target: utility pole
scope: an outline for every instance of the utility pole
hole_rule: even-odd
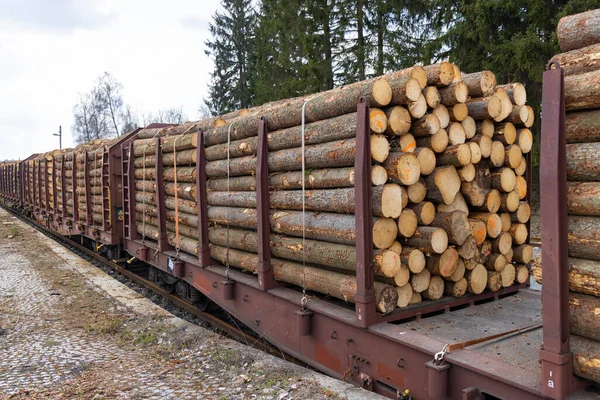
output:
[[[52,135],[60,137],[59,138],[59,150],[62,150],[62,126],[59,126],[59,133],[55,133]]]

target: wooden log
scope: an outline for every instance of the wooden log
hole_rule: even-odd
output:
[[[469,222],[467,214],[459,210],[448,212],[449,213],[438,213],[432,221],[431,226],[442,228],[447,233],[449,242],[461,246],[471,234],[471,226]]]
[[[379,108],[374,107],[369,109],[369,122],[370,128],[372,133],[379,134],[384,133],[387,129],[387,117],[384,111]]]
[[[385,249],[391,246],[395,240],[398,234],[398,231],[395,220],[388,218],[380,218],[376,220],[373,226],[373,243],[377,248],[381,249]]]
[[[478,252],[477,242],[473,235],[469,235],[463,244],[458,249],[460,257],[464,260],[469,260],[474,258],[477,256]]]
[[[418,181],[420,174],[420,165],[416,156],[410,153],[390,153],[384,163],[382,164],[388,173],[388,177],[394,182],[399,182],[405,185],[412,185]]]
[[[513,169],[504,167],[496,170],[491,170],[491,187],[500,191],[505,192],[510,192],[514,190],[516,183],[516,176]]]
[[[465,120],[469,115],[469,110],[466,104],[462,103],[458,103],[453,106],[449,109],[449,117],[451,121],[457,122],[461,122]]]
[[[460,177],[462,182],[471,182],[475,179],[476,175],[476,170],[475,166],[471,163],[457,169],[457,171]]]
[[[449,278],[453,275],[456,270],[458,266],[459,257],[458,253],[455,249],[451,247],[446,249],[442,254],[438,255],[429,255],[426,259],[426,267],[432,275],[440,276],[445,278]]]
[[[450,145],[456,145],[465,143],[466,139],[466,134],[462,124],[457,122],[453,122],[448,129],[448,140]]]
[[[463,260],[459,257],[458,260],[456,268],[453,274],[448,277],[445,277],[444,280],[449,281],[456,282],[464,278],[464,275],[466,270],[465,265]]]
[[[442,203],[438,204],[437,208],[438,212],[451,212],[456,210],[460,210],[464,212],[468,215],[470,211],[469,210],[468,206],[461,193],[460,192],[456,194],[454,199],[451,203],[447,205]]]
[[[494,96],[489,97],[473,98],[465,103],[468,109],[468,115],[477,120],[482,120],[489,119],[494,120],[500,116],[502,111],[502,102],[498,97]]]
[[[406,244],[411,247],[415,247],[426,251],[441,254],[448,248],[448,235],[444,230],[439,228],[426,226],[419,226],[411,237],[405,239]]]
[[[421,94],[421,84],[418,79],[416,79],[411,76],[405,75],[407,76],[387,79],[392,89],[392,98],[390,104],[405,104],[411,101],[416,101]]]
[[[495,125],[493,139],[501,142],[505,145],[511,145],[515,143],[517,138],[517,132],[516,128],[514,124],[510,122],[504,122]]]
[[[558,61],[563,71],[565,76],[581,74],[600,69],[600,42],[598,42],[588,46],[555,55],[550,61]]]
[[[568,221],[569,254],[571,257],[582,258],[593,260],[600,260],[600,218],[585,216],[569,216]]]
[[[463,182],[461,186],[461,192],[468,203],[475,207],[479,207],[486,203],[487,198],[487,194],[491,187],[491,175],[488,167],[483,163],[476,168],[476,174],[475,179],[471,182]]]
[[[426,201],[421,202],[413,205],[408,206],[415,214],[417,217],[418,225],[424,225],[422,226],[430,225],[434,220],[436,216],[436,210],[434,204],[430,202]]]
[[[479,147],[481,154],[482,158],[489,158],[492,152],[492,140],[490,136],[488,136],[481,134],[476,134],[471,140],[471,142],[476,143],[480,146]]]
[[[518,223],[522,223],[524,224],[528,222],[530,218],[531,213],[531,209],[529,204],[525,202],[521,202],[516,212],[512,214],[511,215],[511,222]]]
[[[570,215],[591,216],[600,216],[600,182],[567,182],[567,199],[568,211]]]
[[[442,202],[447,205],[451,204],[454,200],[461,187],[461,179],[453,166],[444,166],[436,168],[427,178],[426,183],[427,190],[426,197],[428,200],[441,203]]]
[[[499,191],[495,189],[491,189],[487,194],[485,203],[483,206],[475,208],[476,211],[486,212],[493,213],[497,213],[500,209],[502,205],[502,196]]]
[[[490,158],[489,157],[491,166],[496,167],[502,167],[505,163],[505,157],[506,157],[504,145],[499,141],[494,140],[492,143]]]
[[[485,264],[486,267],[488,271],[494,271],[501,272],[504,268],[506,264],[506,260],[504,256],[505,255],[492,253],[488,258]]]
[[[413,135],[409,133],[403,135],[396,139],[392,139],[390,142],[391,150],[393,152],[400,152],[413,153],[416,148],[416,141]]]
[[[469,139],[473,138],[476,134],[477,132],[477,128],[476,121],[472,118],[468,116],[462,121],[461,120],[461,125],[463,128],[465,132],[466,138]]]
[[[568,259],[569,269],[569,291],[600,297],[600,262],[592,260],[570,258]],[[542,276],[541,255],[534,262],[532,266],[532,274],[534,278],[538,283],[542,284]]]
[[[424,253],[420,250],[416,248],[405,246],[404,245],[400,254],[401,263],[404,265],[407,265],[411,273],[416,274],[420,273],[425,268],[426,264],[426,259]]]
[[[398,230],[398,234],[402,237],[407,238],[412,237],[415,233],[418,226],[418,220],[417,216],[415,212],[409,208],[405,208],[402,212],[398,220],[397,226]]]
[[[508,232],[503,232],[496,238],[490,240],[492,247],[492,251],[499,254],[506,255],[508,254],[512,247],[512,237]]]
[[[422,175],[428,175],[434,171],[436,167],[436,156],[434,152],[430,149],[425,147],[420,147],[414,149],[413,154],[416,156],[420,166],[420,171]]]
[[[533,136],[530,130],[526,128],[518,131],[518,144],[523,154],[526,154],[530,152],[533,146]]]
[[[409,305],[417,304],[421,302],[422,301],[422,297],[420,293],[417,293],[413,291],[412,297],[410,301]]]
[[[476,121],[476,134],[479,135],[479,134],[490,137],[490,138],[493,136],[495,128],[494,123],[494,121],[490,119],[483,119],[485,120]]]
[[[527,183],[526,179],[522,176],[517,176],[516,178],[515,191],[517,194],[520,200],[524,200],[526,198],[527,192]]]
[[[309,290],[332,296],[345,301],[354,302],[357,285],[355,277],[300,264],[274,258],[271,261],[273,268],[275,279],[303,287]],[[258,256],[253,254],[218,246],[210,245],[211,258],[225,263],[228,254],[228,260],[231,265],[255,273],[255,268],[258,263]],[[375,294],[377,307],[380,312],[389,313],[396,307],[397,299],[396,290],[391,286],[375,282]]]
[[[401,308],[407,307],[412,299],[413,293],[412,286],[409,284],[405,284],[404,286],[396,287],[397,295],[398,295],[397,306]]]
[[[417,204],[421,202],[425,199],[427,190],[425,182],[422,178],[415,183],[407,187],[407,193],[409,201],[413,203]]]
[[[393,244],[387,249],[396,252],[397,254],[401,254],[402,252],[402,245],[397,240],[393,242]]]
[[[506,84],[497,86],[497,88],[503,89],[507,94],[513,104],[521,106],[526,103],[527,95],[525,88],[521,83],[510,83]]]
[[[496,93],[495,91],[494,96],[500,99],[502,105],[500,115],[494,118],[494,121],[498,122],[502,121],[506,119],[510,119],[513,109],[514,108],[510,98],[506,92],[502,88],[497,88]]]
[[[361,97],[366,96],[371,106],[378,107],[383,107],[389,104],[392,98],[392,90],[386,79],[374,79],[360,82],[312,95],[304,108],[303,105],[308,97],[300,97],[286,101],[282,104],[270,108],[258,113],[254,113],[237,119],[231,129],[231,140],[237,140],[253,136],[258,132],[258,126],[261,116],[268,121],[269,132],[290,127],[301,125],[303,109],[306,123],[328,119],[341,115],[352,113],[356,111],[356,107]],[[229,126],[225,125],[205,132],[205,144],[209,146],[227,142]]]
[[[468,144],[461,144],[457,145],[448,146],[442,153],[438,154],[436,162],[438,166],[451,165],[457,167],[465,166],[471,162],[471,158],[472,154],[470,148]]]
[[[566,145],[567,159],[567,176],[569,180],[584,181],[600,181],[600,158],[596,155],[600,154],[600,143],[574,143]]]
[[[502,222],[502,232],[509,232],[511,228],[512,224],[512,219],[511,214],[507,212],[504,212],[499,214]]]
[[[571,75],[564,78],[565,107],[567,111],[577,110],[594,109],[600,108],[600,70],[593,71],[578,75]]]
[[[501,278],[501,286],[507,288],[505,287],[510,287],[514,283],[516,276],[516,270],[513,264],[507,263],[504,269],[500,272]]]
[[[520,245],[524,244],[526,241],[528,236],[528,232],[527,228],[525,224],[513,224],[509,232],[512,237],[515,244]],[[571,250],[571,245],[569,247]]]
[[[499,291],[502,286],[502,280],[501,273],[496,271],[488,271],[488,276],[487,289],[493,292]]]
[[[513,260],[520,263],[526,264],[530,263],[533,258],[533,248],[529,245],[524,244],[524,245],[517,246],[513,248]]]
[[[478,144],[473,142],[470,142],[466,145],[468,145],[470,149],[471,155],[470,163],[473,164],[477,164],[481,161],[482,157],[481,150]]]
[[[409,132],[411,125],[411,118],[410,114],[407,109],[401,106],[395,106],[384,109],[387,117],[387,127],[385,133],[390,136],[399,136]]]
[[[425,299],[432,301],[440,300],[444,294],[444,282],[442,278],[438,276],[431,276],[430,283],[427,289],[421,293],[422,297]]]
[[[557,36],[559,45],[562,51],[568,51],[581,48],[593,44],[600,43],[600,10],[596,9],[582,13],[566,16],[559,20],[557,28]]]
[[[600,298],[573,292],[569,294],[570,324],[571,335],[572,334],[578,335],[590,339],[600,341],[600,320],[598,317],[598,310],[600,310]]]
[[[453,83],[462,82],[462,72],[461,72],[459,67],[455,64],[452,64],[454,70],[454,74]]]
[[[496,214],[492,213],[470,213],[469,219],[482,222],[486,224],[486,228],[487,236],[491,238],[496,238],[500,235],[501,231],[501,221],[500,217]]]
[[[577,143],[600,142],[600,110],[585,110],[587,111],[572,112],[566,113],[565,128],[565,134],[567,143]]]
[[[483,292],[487,286],[488,276],[488,272],[484,266],[478,263],[473,269],[465,272],[465,277],[467,281],[467,289],[469,293],[475,294],[479,294]]]
[[[440,123],[440,129],[446,129],[449,124],[450,120],[450,116],[449,111],[447,107],[441,104],[434,108],[431,112],[431,113],[437,116]]]
[[[449,141],[448,135],[446,129],[439,129],[437,133],[426,137],[422,137],[416,138],[416,146],[421,147],[431,148],[435,153],[441,153],[447,148]]]
[[[413,274],[410,279],[410,283],[413,291],[417,293],[421,293],[428,289],[431,278],[431,274],[427,269],[423,269],[420,273]]]
[[[444,285],[445,285],[444,293],[448,296],[451,296],[457,298],[464,296],[466,293],[468,285],[467,279],[464,277],[455,282],[451,281],[446,281]]]
[[[491,96],[495,92],[496,88],[496,78],[494,73],[490,71],[482,71],[469,74],[462,74],[462,81],[466,84],[470,96],[475,98],[476,97],[484,97]]]
[[[440,96],[440,102],[445,106],[453,106],[459,103],[465,103],[467,100],[469,95],[468,86],[463,82],[455,82],[450,85],[446,87],[441,87],[438,92]]]
[[[412,123],[410,131],[414,137],[418,137],[429,136],[437,133],[440,128],[439,120],[436,115],[432,114],[426,114],[426,115]]]
[[[410,277],[410,272],[407,266],[403,265],[401,265],[398,260],[398,264],[399,266],[398,271],[393,277],[394,283],[397,287],[401,287],[406,285],[409,283]]]
[[[427,105],[425,97],[422,95],[420,95],[419,99],[415,101],[409,101],[407,104],[409,112],[414,119],[418,119],[422,117],[426,114],[427,110]]]
[[[505,147],[505,163],[504,163],[506,167],[514,168],[518,168],[523,158],[523,154],[520,147],[517,145],[510,145]]]
[[[596,382],[600,382],[600,367],[597,365],[600,364],[600,342],[582,337],[577,335],[571,335],[570,338],[571,349],[573,353],[573,366],[574,374],[580,377]]]
[[[426,100],[428,107],[433,108],[437,107],[440,104],[441,100],[441,96],[437,87],[433,86],[428,86],[422,90],[422,93]]]
[[[519,206],[519,196],[517,192],[513,190],[513,192],[501,194],[501,202],[500,206],[499,211],[503,212],[507,212],[511,213],[517,211]]]
[[[447,86],[451,84],[454,78],[454,69],[451,63],[445,62],[440,63],[426,66],[423,67],[427,75],[427,86]]]

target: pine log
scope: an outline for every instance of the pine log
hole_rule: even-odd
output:
[[[421,302],[422,301],[422,297],[420,293],[417,293],[413,291],[411,300],[410,301],[409,305],[417,304]]]
[[[475,120],[471,117],[467,116],[462,122],[461,120],[461,124],[465,132],[466,138],[469,139],[473,138],[476,135],[477,131],[477,125]]]
[[[439,88],[439,92],[441,104],[448,106],[453,106],[459,103],[464,103],[468,100],[469,93],[467,85],[463,82],[453,82],[450,86]]]
[[[427,110],[427,105],[425,97],[422,95],[420,95],[417,101],[409,101],[407,104],[409,112],[414,119],[418,119],[422,117],[426,114]]]
[[[475,207],[479,207],[483,205],[487,199],[487,194],[491,187],[491,175],[487,165],[483,164],[476,167],[476,174],[475,179],[471,182],[464,182],[461,186],[461,192],[468,203]]]
[[[486,224],[486,228],[487,236],[491,238],[495,238],[499,236],[501,232],[501,221],[500,217],[496,214],[492,213],[470,213],[469,218],[473,220],[482,222]]]
[[[600,154],[600,143],[574,143],[566,145],[567,157],[567,175],[569,180],[588,181],[600,181],[600,159],[597,154]]]
[[[415,233],[418,226],[418,218],[416,214],[413,210],[407,208],[402,211],[397,223],[398,233],[401,237],[407,238],[412,237]]]
[[[377,248],[381,249],[385,249],[391,246],[395,240],[398,234],[398,231],[396,223],[393,219],[387,218],[380,218],[375,221],[373,228],[373,243]]]
[[[413,153],[416,148],[416,141],[413,135],[409,133],[403,135],[396,139],[392,139],[390,142],[392,152],[400,152]]]
[[[417,101],[421,93],[421,84],[418,79],[416,79],[410,76],[403,76],[405,77],[387,79],[391,87],[392,93],[392,97],[390,104],[398,105],[399,104],[405,104],[411,101]]]
[[[600,43],[600,9],[598,9],[564,17],[559,20],[557,28],[557,34],[559,45],[562,51],[568,51],[581,48],[593,44]]]
[[[499,211],[503,212],[507,212],[511,213],[517,211],[519,206],[519,197],[518,192],[514,191],[513,192],[501,194],[501,203]]]
[[[494,127],[494,122],[490,119],[485,119],[480,121],[476,121],[476,134],[480,134],[491,138],[494,134],[495,126]]]
[[[523,158],[523,154],[520,147],[517,145],[510,145],[505,147],[505,166],[512,168],[517,168],[520,164]]]
[[[500,254],[492,253],[488,258],[485,264],[486,267],[488,271],[494,271],[501,272],[504,268],[506,264],[506,260],[504,256],[505,255]]]
[[[447,281],[457,282],[458,281],[464,278],[464,275],[466,270],[465,265],[463,260],[459,257],[458,259],[457,266],[453,274],[446,278],[443,278]]]
[[[452,64],[454,70],[454,74],[453,83],[460,82],[462,82],[462,72],[461,72],[459,67],[455,64]]]
[[[420,273],[424,269],[426,265],[426,261],[424,253],[420,250],[412,247],[403,246],[402,251],[400,254],[401,263],[404,265],[407,265],[411,273],[416,274]]]
[[[420,273],[413,274],[410,279],[410,283],[414,292],[421,293],[428,289],[431,278],[431,274],[427,269],[423,269]]]
[[[428,107],[433,108],[437,107],[440,104],[441,100],[441,96],[437,87],[433,86],[428,86],[422,90],[422,93],[425,97]]]
[[[531,132],[529,129],[525,128],[518,131],[518,144],[523,154],[526,154],[530,152],[533,146],[533,137]]]
[[[465,277],[467,281],[467,289],[470,293],[474,294],[478,294],[482,293],[485,289],[487,285],[488,277],[488,272],[484,266],[478,263],[473,269],[465,272]]]
[[[440,300],[444,294],[444,282],[442,278],[438,276],[431,276],[430,283],[427,289],[421,293],[422,297],[425,299],[432,301]]]
[[[410,153],[390,153],[383,165],[386,169],[388,173],[388,177],[394,182],[399,182],[405,185],[412,185],[418,181],[420,174],[420,167],[419,162],[416,156]]]
[[[490,71],[482,71],[469,74],[462,74],[462,80],[467,86],[470,97],[484,97],[491,96],[495,92],[496,88],[496,79],[495,74]]]
[[[445,278],[449,278],[453,275],[456,270],[458,266],[459,256],[457,251],[453,248],[448,248],[440,255],[431,255],[427,257],[426,262],[426,267],[432,275],[440,276]]]
[[[409,201],[413,203],[417,204],[421,202],[425,199],[427,190],[425,182],[422,178],[415,183],[407,187],[407,193]]]
[[[501,167],[504,165],[506,156],[505,151],[504,145],[499,141],[492,141],[491,153],[489,158],[491,166],[496,167]]]
[[[499,214],[502,222],[502,232],[509,232],[511,228],[512,224],[512,218],[510,213],[506,212]]]
[[[470,211],[469,210],[468,206],[461,193],[460,192],[456,194],[455,199],[451,203],[447,205],[442,203],[443,204],[438,204],[437,209],[438,212],[451,212],[456,210],[460,210],[464,212],[468,215]]]
[[[369,123],[371,132],[376,134],[380,134],[384,133],[387,129],[387,117],[384,111],[379,108],[374,107],[369,109]]]
[[[531,214],[531,209],[529,204],[525,202],[520,202],[519,206],[516,212],[512,214],[511,215],[511,221],[515,223],[522,223],[524,224],[528,222],[530,218]]]
[[[451,63],[445,62],[440,63],[426,66],[423,67],[426,72],[427,76],[427,85],[432,86],[447,86],[451,84],[454,78],[454,69]]]
[[[485,135],[481,134],[476,134],[471,140],[471,142],[476,143],[479,145],[480,150],[482,158],[489,158],[492,152],[492,140],[490,136]]]
[[[528,120],[524,124],[525,127],[527,128],[531,128],[535,122],[536,116],[535,110],[530,106],[525,106],[528,108],[529,116]]]
[[[412,123],[410,131],[414,137],[418,137],[429,136],[437,133],[440,128],[440,124],[439,120],[436,115],[432,114],[426,114],[426,115]]]
[[[481,120],[490,119],[494,120],[500,116],[502,111],[502,101],[498,97],[494,96],[489,97],[475,98],[467,101],[466,105],[468,109],[468,115],[477,120]]]
[[[507,263],[504,268],[500,273],[501,277],[501,286],[507,288],[505,287],[510,287],[514,283],[516,276],[516,270],[513,264]]]
[[[600,182],[567,182],[567,199],[568,211],[570,215],[591,216],[600,216]]]
[[[470,149],[471,153],[471,157],[470,162],[472,164],[477,164],[481,161],[482,157],[481,150],[478,144],[473,142],[469,142],[468,145]]]
[[[310,290],[335,297],[344,301],[353,302],[357,286],[355,277],[287,261],[273,258],[272,263],[275,279],[303,287]],[[253,272],[258,264],[258,256],[250,253],[229,249],[229,251],[224,247],[211,245],[210,250],[212,259],[225,262],[227,251],[229,264],[251,272]],[[383,313],[389,313],[396,307],[397,299],[396,290],[391,286],[375,282],[375,288],[376,304],[379,311]]]
[[[524,244],[526,241],[528,236],[528,232],[527,228],[525,224],[513,224],[509,232],[511,235],[515,244],[520,245]],[[571,245],[569,247],[571,250]],[[569,241],[570,245],[571,241]]]
[[[491,171],[491,187],[500,191],[505,192],[510,192],[514,190],[516,183],[516,176],[513,169],[509,168],[499,168],[499,169]]]
[[[517,176],[516,178],[515,191],[517,194],[520,200],[524,200],[526,198],[528,185],[526,179],[522,176]]]
[[[419,226],[411,237],[405,239],[406,244],[409,246],[418,248],[422,250],[439,254],[443,253],[448,247],[448,235],[444,230],[439,228],[426,226]]]
[[[456,167],[460,167],[469,164],[471,161],[471,156],[472,156],[470,148],[468,144],[460,144],[447,147],[445,151],[437,155],[437,159],[436,164],[442,166],[447,165],[451,165]]]
[[[513,109],[514,108],[510,98],[506,92],[502,88],[497,88],[496,93],[495,91],[494,96],[500,100],[502,105],[500,115],[493,119],[497,122],[503,121],[505,119],[510,119]],[[527,112],[527,110],[524,111]]]
[[[502,232],[498,237],[490,241],[492,245],[492,251],[499,254],[506,255],[508,254],[512,247],[512,238],[510,234],[506,232]]]
[[[399,255],[402,253],[402,245],[397,240],[393,242],[393,244],[387,249],[393,251]]]
[[[529,245],[523,245],[517,246],[513,248],[513,260],[520,263],[526,264],[530,263],[533,258],[533,248]]]
[[[422,175],[428,175],[433,172],[436,167],[436,158],[435,154],[431,149],[424,147],[420,147],[414,149],[413,154],[416,156],[420,166],[420,171]]]
[[[600,260],[600,218],[585,216],[569,216],[568,221],[569,254],[571,257],[582,258],[593,260]]]
[[[431,226],[442,228],[447,233],[449,242],[461,246],[471,234],[471,226],[469,222],[467,214],[459,210],[448,212],[449,213],[438,213],[432,221]]]
[[[572,50],[565,53],[557,54],[550,61],[558,61],[563,71],[565,76],[581,74],[600,69],[600,41],[588,46]]]
[[[400,264],[399,259],[398,261],[398,271],[393,277],[394,284],[398,287],[400,287],[404,286],[408,284],[410,279],[410,272],[407,266],[403,265]],[[393,253],[391,251],[387,253]]]
[[[577,110],[594,109],[600,108],[600,70],[597,70],[579,75],[571,75],[564,78],[565,107],[567,111]]]
[[[471,163],[457,169],[457,171],[460,177],[462,182],[471,182],[475,179],[476,175],[476,170],[475,166]]]
[[[468,287],[467,279],[464,277],[455,282],[451,281],[445,281],[445,287],[444,292],[447,296],[451,296],[457,298],[461,297],[465,295]]]
[[[448,140],[450,145],[456,145],[465,143],[466,139],[466,134],[462,124],[457,122],[453,122],[448,129]]]
[[[404,107],[400,106],[395,106],[384,109],[387,117],[387,125],[386,134],[390,136],[398,136],[402,135],[406,133],[410,130],[411,126],[411,118],[410,114]]]
[[[396,287],[397,295],[398,295],[397,306],[401,308],[407,307],[412,299],[413,293],[412,286],[409,284],[405,284],[404,286]]]
[[[508,95],[510,99],[513,104],[521,106],[525,104],[526,102],[527,95],[525,87],[520,83],[510,83],[506,84],[497,86],[497,88],[503,89]]]
[[[290,100],[259,113],[255,113],[236,119],[230,132],[232,141],[254,136],[258,131],[258,125],[261,117],[265,118],[268,123],[269,132],[291,127],[301,125],[303,108],[306,122],[319,121],[354,112],[361,97],[366,96],[371,106],[380,107],[388,105],[392,98],[392,90],[386,79],[377,79],[359,82],[305,97],[300,97]],[[225,125],[205,132],[205,144],[209,146],[227,142],[229,126]],[[307,99],[309,99],[304,108],[303,105]]]
[[[505,122],[494,125],[495,127],[493,139],[501,142],[506,145],[511,145],[515,143],[517,138],[517,132],[516,128],[514,124],[510,122]]]
[[[499,290],[502,286],[502,277],[500,272],[492,271],[488,271],[488,278],[487,287],[490,291],[495,292]]]
[[[569,287],[570,291],[589,295],[597,297],[600,297],[600,262],[591,260],[572,258],[568,258],[569,268]],[[538,263],[538,259],[537,257],[532,266],[532,275],[538,283],[542,284],[542,276],[541,255]]]
[[[447,148],[449,140],[447,132],[445,129],[441,129],[436,133],[426,137],[422,137],[416,138],[416,146],[421,147],[431,148],[435,153],[441,153]]]
[[[469,109],[467,105],[463,103],[459,103],[452,106],[449,110],[449,117],[451,121],[457,122],[461,122],[465,120],[469,115]]]
[[[499,191],[495,189],[491,189],[487,194],[485,203],[483,206],[475,208],[475,210],[485,212],[493,213],[497,213],[500,209],[502,205],[502,196]]]
[[[574,374],[583,378],[596,382],[600,382],[600,342],[582,337],[574,334],[570,336],[570,343],[573,356],[573,366]]]
[[[450,120],[450,116],[449,111],[447,107],[441,104],[434,108],[431,112],[431,113],[437,116],[440,123],[440,129],[446,129],[449,124]]]
[[[578,293],[571,292],[569,295],[570,325],[571,334],[578,335],[590,339],[600,341],[600,319],[597,317],[600,312],[600,298]]]
[[[413,205],[408,206],[417,216],[418,225],[430,225],[434,220],[436,216],[436,210],[434,205],[430,202],[426,201],[421,202]]]
[[[477,256],[478,252],[477,242],[473,235],[469,235],[463,244],[459,247],[458,251],[460,256],[463,260],[471,260]]]
[[[454,166],[443,166],[437,168],[427,177],[426,182],[427,191],[426,198],[431,201],[436,202],[443,203],[447,205],[451,204],[454,200],[461,187],[461,180]]]
[[[566,114],[565,127],[565,132],[567,143],[577,143],[600,142],[600,110],[587,110],[589,111],[571,112]]]

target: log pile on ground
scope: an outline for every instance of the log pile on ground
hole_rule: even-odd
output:
[[[560,46],[564,53],[556,55],[552,60],[558,61],[564,70],[565,104],[567,113],[565,123],[566,132],[567,172],[568,188],[567,192],[568,214],[568,235],[570,279],[571,345],[574,357],[575,374],[600,383],[600,320],[597,313],[600,308],[600,172],[598,158],[600,146],[600,9],[584,13],[565,17],[559,21],[557,33]],[[541,284],[542,270],[541,256],[533,266],[533,275]]]
[[[155,167],[156,140],[161,140],[167,227],[169,244],[195,256],[198,247],[196,181],[197,134],[202,130],[205,142],[209,239],[213,259],[252,272],[256,270],[258,249],[256,179],[259,120],[264,116],[268,126],[271,251],[276,279],[351,302],[355,293],[356,246],[354,189],[357,116],[357,104],[364,95],[370,104],[373,261],[378,309],[383,313],[420,302],[497,290],[528,280],[531,249],[528,245],[527,163],[524,156],[532,147],[533,110],[526,104],[525,88],[519,83],[497,86],[495,76],[490,70],[463,75],[455,65],[446,62],[424,67],[418,66],[314,95],[276,102],[233,114],[166,128],[142,130],[134,144],[137,229],[146,239],[158,237]],[[302,198],[302,131],[305,139],[305,194]]]

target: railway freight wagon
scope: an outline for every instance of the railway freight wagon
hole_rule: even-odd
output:
[[[0,163],[0,198],[6,204],[14,207],[20,205],[21,193],[19,167],[20,161],[4,161]]]

